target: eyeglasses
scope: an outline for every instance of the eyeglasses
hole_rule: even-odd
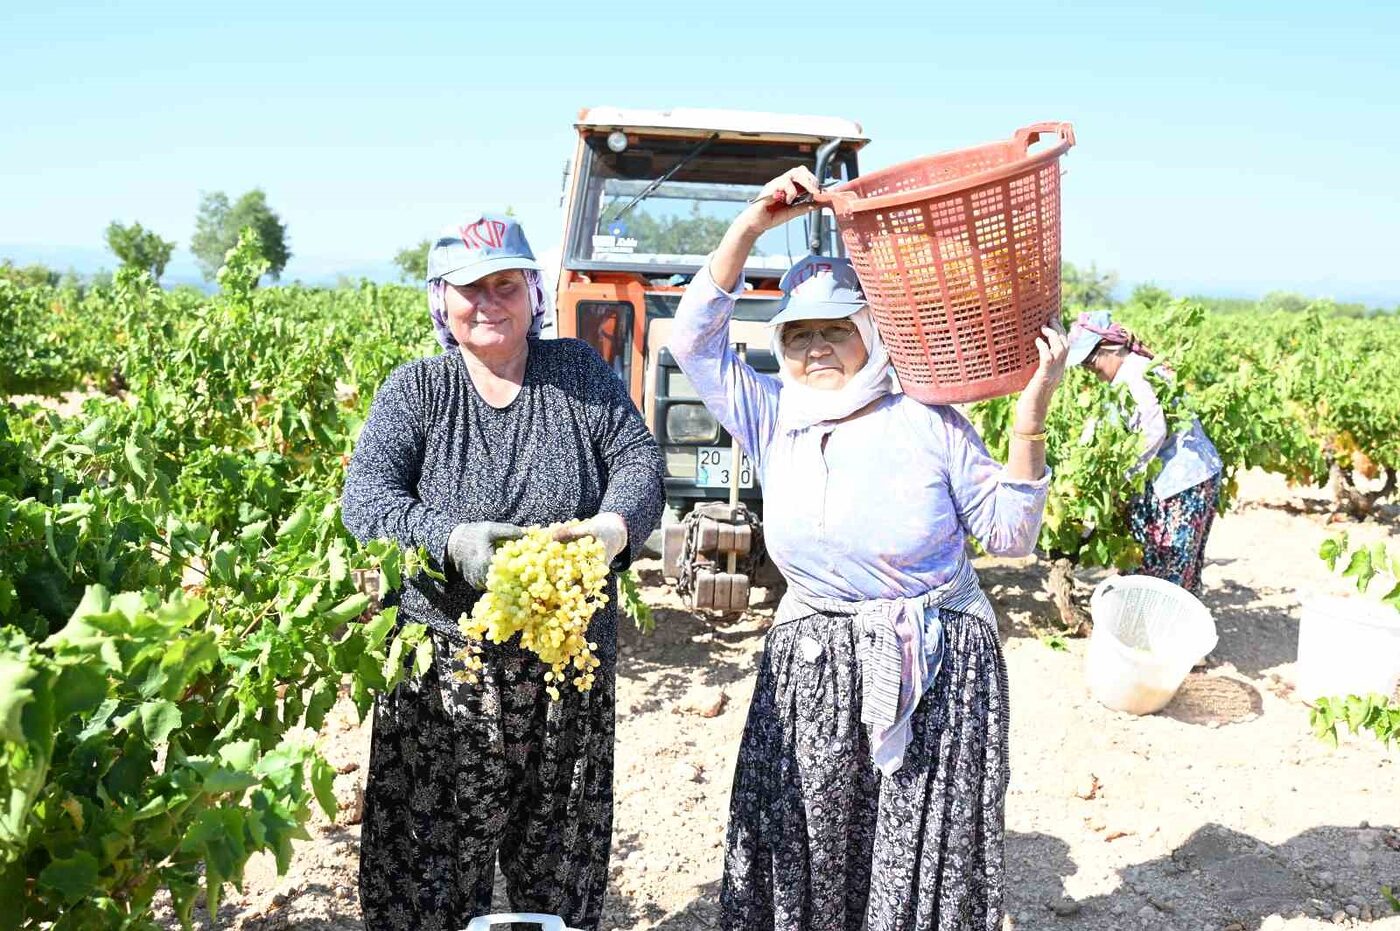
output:
[[[849,323],[839,323],[820,328],[801,327],[795,328],[785,327],[781,336],[781,342],[784,349],[804,350],[809,348],[818,334],[829,344],[835,345],[845,342],[857,334],[857,329]]]

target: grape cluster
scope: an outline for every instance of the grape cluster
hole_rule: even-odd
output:
[[[604,591],[609,571],[603,544],[589,536],[561,542],[555,537],[565,524],[530,529],[521,538],[506,542],[497,548],[488,572],[486,590],[462,622],[462,629],[469,642],[464,661],[466,681],[478,683],[482,669],[482,641],[502,643],[519,633],[521,646],[537,654],[551,668],[545,674],[546,690],[552,700],[559,700],[561,687],[568,681],[580,692],[590,689],[600,662],[594,654],[598,644],[587,641],[588,623],[597,609],[609,600]]]

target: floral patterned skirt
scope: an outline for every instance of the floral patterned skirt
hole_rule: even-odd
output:
[[[1199,596],[1207,540],[1212,526],[1222,485],[1221,476],[1217,475],[1168,499],[1161,499],[1149,491],[1133,503],[1130,515],[1130,524],[1134,537],[1142,544],[1144,553],[1141,573],[1169,581]]]
[[[461,931],[474,916],[489,913],[498,857],[513,910],[560,914],[572,928],[595,929],[600,921],[610,853],[613,803],[614,675],[601,669],[590,692],[565,690],[560,701],[552,703],[544,691],[544,665],[525,654],[487,650],[481,684],[460,682],[459,644],[434,631],[435,662],[424,676],[407,680],[376,702],[361,842],[360,893],[366,931]]]
[[[768,635],[736,767],[721,898],[721,928],[737,931],[999,931],[1002,920],[1004,857],[1004,805],[1008,774],[1008,684],[1005,664],[995,626],[970,615],[944,610],[945,650],[942,668],[914,714],[912,738],[901,769],[884,778],[870,761],[868,735],[860,720],[861,682],[855,629],[850,617],[813,616],[775,627]]]

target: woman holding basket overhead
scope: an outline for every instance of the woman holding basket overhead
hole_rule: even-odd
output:
[[[1004,801],[1008,775],[1008,688],[995,617],[966,556],[969,535],[994,554],[1021,555],[1033,550],[1048,489],[1043,427],[1051,396],[1063,377],[1067,348],[1064,330],[1047,328],[1038,342],[1040,365],[1019,401],[1008,463],[993,461],[968,421],[951,407],[928,407],[898,392],[873,320],[849,261],[810,256],[783,278],[784,302],[771,324],[780,377],[759,374],[736,357],[727,335],[746,257],[760,234],[814,208],[779,206],[818,188],[815,177],[804,167],[774,179],[734,223],[682,299],[670,348],[710,410],[757,463],[764,493],[766,547],[790,584],[767,640],[736,768],[727,841],[720,927],[750,931],[923,931],[1001,927]]]

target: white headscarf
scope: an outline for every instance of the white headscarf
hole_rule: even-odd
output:
[[[783,386],[779,399],[779,428],[794,432],[820,423],[840,420],[882,397],[898,390],[887,352],[878,334],[871,311],[866,305],[847,318],[854,323],[867,350],[868,358],[864,366],[840,389],[821,389],[802,384],[788,371],[781,341],[782,326],[774,327],[770,346],[779,363],[779,374]]]

